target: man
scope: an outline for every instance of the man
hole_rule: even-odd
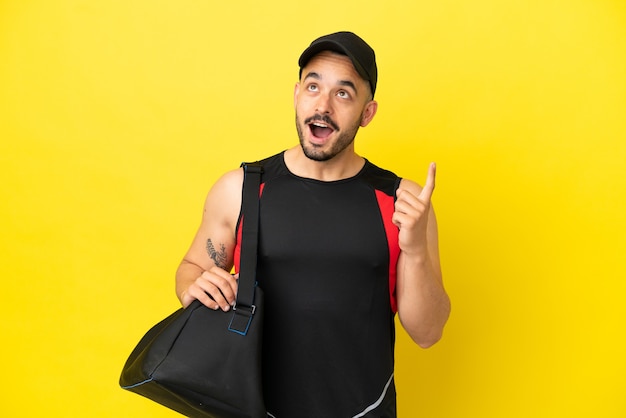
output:
[[[435,183],[435,164],[430,165],[424,187],[373,165],[355,152],[354,141],[358,128],[368,126],[379,107],[374,98],[378,75],[374,51],[360,38],[351,32],[339,32],[316,39],[299,58],[300,80],[295,86],[294,101],[299,145],[263,161],[257,278],[265,296],[263,367],[265,399],[269,416],[278,418],[329,417],[396,417],[393,375],[394,317],[396,311],[405,330],[419,346],[426,348],[439,341],[451,307],[442,283],[435,216],[430,202]],[[243,174],[240,169],[226,173],[216,182],[207,196],[201,225],[177,272],[177,293],[184,307],[196,298],[210,308],[229,311],[237,296],[237,275],[231,275],[237,243]]]

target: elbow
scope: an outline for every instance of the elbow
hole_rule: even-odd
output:
[[[450,314],[449,302],[445,310],[435,317],[428,320],[425,320],[416,315],[410,315],[404,319],[402,315],[399,315],[400,322],[411,338],[418,346],[424,349],[430,348],[442,339],[445,326]]]
[[[418,336],[412,336],[413,341],[422,349],[427,349],[431,347],[441,340],[443,334],[442,330],[437,332],[432,332],[428,335]]]
[[[410,324],[403,322],[400,316],[400,322],[407,333],[411,337],[412,341],[422,348],[426,349],[431,347],[441,340],[443,333],[443,326],[437,326],[433,325],[429,326],[424,326],[420,324]]]
[[[427,349],[434,345],[437,342],[427,342],[425,343],[418,343],[418,346],[423,349]]]

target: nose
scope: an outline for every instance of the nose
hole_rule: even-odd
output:
[[[332,110],[331,105],[330,98],[327,94],[322,94],[318,96],[316,103],[316,112],[322,114],[327,114],[331,113]]]

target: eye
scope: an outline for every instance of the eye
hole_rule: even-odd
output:
[[[307,86],[307,90],[313,92],[319,91],[318,90],[318,86],[315,84],[310,84]]]
[[[347,99],[351,97],[350,96],[348,92],[344,90],[341,90],[337,92],[337,96],[341,98]]]

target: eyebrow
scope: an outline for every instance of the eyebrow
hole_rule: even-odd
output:
[[[358,90],[356,86],[352,81],[348,80],[341,80],[337,83],[341,86],[348,87],[352,89],[355,93],[358,93]],[[318,80],[322,80],[322,76],[319,74],[315,72],[309,72],[303,79],[303,81],[307,80],[308,78],[312,78]]]

